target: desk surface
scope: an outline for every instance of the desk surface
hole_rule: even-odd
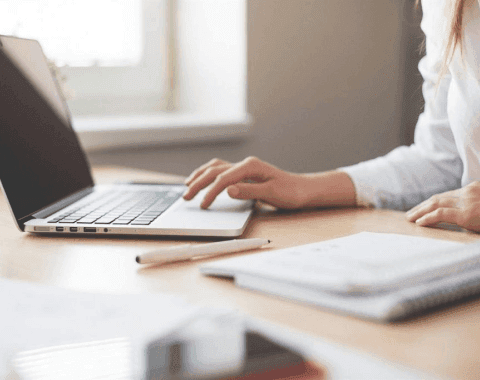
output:
[[[461,379],[474,378],[480,371],[480,300],[475,300],[405,322],[383,325],[325,311],[318,308],[291,302],[236,288],[232,281],[201,276],[197,269],[199,262],[186,262],[163,266],[140,267],[134,260],[137,254],[159,247],[188,242],[194,239],[164,238],[52,237],[36,236],[20,232],[16,229],[4,198],[0,194],[0,276],[78,290],[121,293],[156,292],[170,292],[198,304],[231,307],[264,320],[280,324],[397,362],[423,370],[442,377]],[[247,228],[244,237],[264,237],[272,240],[271,249],[284,248],[344,236],[363,231],[398,233],[466,242],[477,240],[479,235],[471,233],[419,227],[406,221],[403,213],[388,210],[350,209],[317,210],[297,212],[279,212],[266,207],[260,208]],[[177,180],[181,178],[119,168],[97,168],[94,173],[98,183],[120,180]]]

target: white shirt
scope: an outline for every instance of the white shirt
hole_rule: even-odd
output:
[[[419,62],[419,70],[424,80],[422,89],[425,102],[425,108],[416,125],[414,144],[397,148],[385,156],[351,166],[339,169],[349,175],[355,186],[358,204],[386,208],[406,210],[435,194],[458,188],[480,179],[480,10],[477,0],[465,13],[464,56],[462,60],[458,47],[447,71],[437,86],[442,64],[444,47],[446,43],[447,21],[445,10],[445,0],[422,0],[423,16],[421,26],[426,36],[426,56]]]

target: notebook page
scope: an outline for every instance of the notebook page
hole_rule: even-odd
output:
[[[410,270],[419,270],[419,266],[414,264],[423,256],[431,255],[436,250],[440,251],[462,246],[461,243],[404,235],[363,232],[345,237],[291,248],[240,257],[209,263],[202,267],[202,272],[213,274],[221,272],[226,275],[233,275],[237,273],[247,273],[266,277],[284,282],[292,282],[328,290],[342,292],[349,292],[359,285],[363,286],[367,283],[374,288],[376,283],[384,281],[384,273],[388,272],[389,276],[396,276],[395,268],[402,268],[400,274],[404,274]],[[423,266],[428,269],[429,260],[421,262]]]

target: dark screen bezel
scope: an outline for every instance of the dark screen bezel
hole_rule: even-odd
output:
[[[79,148],[77,154],[81,154],[82,162],[86,165],[84,168],[88,173],[87,183],[83,186],[77,188],[64,196],[62,196],[47,204],[43,204],[37,209],[33,210],[25,215],[21,215],[17,216],[14,211],[14,205],[11,204],[6,190],[3,184],[0,180],[2,190],[8,202],[11,213],[16,222],[17,226],[21,231],[25,231],[25,223],[29,220],[34,219],[33,215],[38,213],[42,210],[50,207],[60,201],[70,198],[74,198],[72,196],[94,186],[94,181],[91,172],[91,168],[85,152],[81,146],[77,135],[73,129],[71,115],[62,91],[55,77],[52,74],[52,79],[61,99],[61,103],[64,108],[63,110],[67,116],[65,125],[73,134],[75,141]],[[11,39],[15,40],[28,41],[39,45],[43,55],[43,51],[37,40],[27,39],[10,36],[0,35],[0,53],[11,63],[11,67],[20,75],[24,78],[26,84],[30,85],[33,91],[38,92],[33,85],[15,63],[12,59],[5,45],[2,41],[4,39]],[[32,196],[34,196],[36,192],[32,191]]]

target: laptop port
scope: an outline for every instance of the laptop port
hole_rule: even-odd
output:
[[[84,232],[89,233],[96,233],[97,231],[98,230],[94,227],[84,227]]]
[[[78,232],[78,227],[70,227],[70,232]]]
[[[64,227],[56,227],[56,232],[63,232],[64,231]]]
[[[40,226],[35,226],[34,229],[34,231],[39,232],[49,232],[51,231],[50,227]]]

